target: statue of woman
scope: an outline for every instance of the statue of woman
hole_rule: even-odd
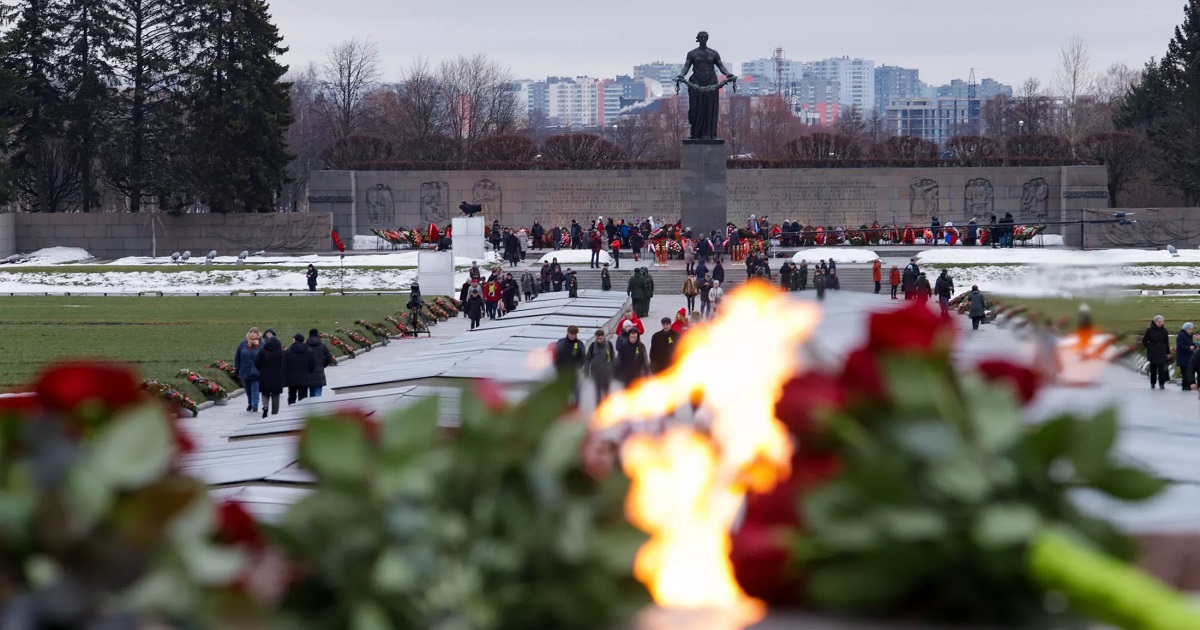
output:
[[[724,65],[717,51],[706,46],[709,38],[707,32],[702,31],[697,36],[696,40],[700,45],[688,53],[684,67],[676,81],[689,82],[689,107],[690,139],[716,139],[719,113],[719,91],[716,70],[720,70],[727,80],[733,81],[737,78]],[[696,89],[701,86],[713,86],[709,89]],[[694,70],[690,78],[686,78],[689,70]]]

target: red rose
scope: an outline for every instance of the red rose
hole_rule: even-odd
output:
[[[14,393],[8,394],[0,395],[0,416],[23,416],[40,410],[40,404],[36,394],[30,393]]]
[[[793,470],[793,475],[777,484],[773,489],[765,493],[748,492],[742,522],[744,527],[779,526],[798,527],[802,524],[798,507],[800,483],[801,479],[795,475]]]
[[[794,454],[791,463],[792,469],[790,481],[794,487],[804,490],[808,490],[820,485],[837,476],[841,471],[841,461],[834,453],[810,453],[801,449]]]
[[[174,445],[176,449],[176,456],[182,456],[192,453],[195,449],[195,443],[185,429],[180,426],[177,419],[173,419],[172,424]]]
[[[490,379],[479,379],[474,381],[473,388],[475,395],[487,410],[494,413],[502,411],[506,408],[507,404],[502,390],[496,382]]]
[[[783,386],[781,394],[776,403],[775,410],[776,417],[787,426],[788,430],[794,435],[801,438],[814,432],[817,428],[817,415],[821,410],[841,408],[845,402],[845,390],[839,380],[821,373],[809,372],[790,380]]]
[[[254,550],[260,550],[266,546],[266,542],[254,517],[247,512],[241,503],[234,501],[224,501],[218,507],[217,539],[222,542],[234,545],[242,545]]]
[[[1023,404],[1029,403],[1036,395],[1039,384],[1039,378],[1036,372],[1024,366],[1002,360],[988,360],[977,364],[977,370],[987,381],[995,383],[1006,383],[1013,388]]]
[[[365,437],[369,442],[374,442],[378,440],[379,434],[379,425],[373,418],[375,411],[370,412],[359,409],[344,409],[338,411],[334,414],[334,418],[343,421],[358,424],[362,430]]]
[[[882,378],[874,349],[862,348],[852,352],[847,356],[842,374],[839,382],[844,391],[845,400],[854,401],[861,398],[873,402],[881,401],[887,399],[887,391]]]
[[[730,558],[735,579],[746,594],[762,600],[770,605],[784,605],[795,604],[800,595],[800,580],[789,569],[789,554],[785,541],[789,527],[753,526],[748,524],[743,526],[732,536]]]
[[[86,403],[99,401],[112,411],[134,403],[140,399],[140,389],[131,371],[126,367],[109,364],[89,363],[75,363],[54,366],[45,371],[35,384],[34,389],[43,405],[54,410],[73,410]]]
[[[936,351],[948,351],[953,339],[955,328],[951,321],[943,319],[920,301],[914,301],[910,306],[890,312],[872,314],[869,319],[869,347],[877,351],[914,352],[920,354]]]

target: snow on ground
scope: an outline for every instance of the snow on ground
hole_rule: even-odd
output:
[[[548,252],[539,259],[536,264],[540,265],[543,262],[552,262],[555,257],[562,266],[572,265],[589,265],[591,260],[591,253],[590,249],[582,249],[578,250],[556,250]],[[601,250],[599,258],[601,264],[613,262],[609,253]]]
[[[70,263],[85,261],[93,258],[91,254],[84,249],[67,247],[52,247],[35,251],[27,255],[21,256],[21,261],[12,264],[30,266],[41,266]]]
[[[1022,296],[1065,296],[1102,293],[1139,287],[1200,286],[1200,267],[1185,266],[1123,265],[1069,265],[1055,266],[1009,265],[954,268],[949,269],[957,288],[969,288],[971,284],[978,284],[982,290]]]
[[[1160,263],[1200,263],[1200,250],[1180,250],[1177,258],[1164,250],[1115,249],[1088,251],[1019,247],[1004,249],[993,249],[989,247],[938,247],[923,251],[917,256],[921,264],[1039,264],[1081,266]]]
[[[799,263],[803,260],[811,262],[822,260],[833,260],[840,264],[865,264],[873,262],[880,258],[876,252],[869,250],[857,248],[844,249],[836,247],[821,247],[823,248],[807,249],[798,252],[792,257],[793,262]]]
[[[242,270],[226,270],[212,268],[202,271],[72,273],[68,271],[49,273],[0,273],[0,293],[59,292],[82,293],[196,292],[293,291],[305,290],[307,286],[303,269],[273,268]],[[418,276],[416,270],[372,269],[347,269],[342,277],[336,267],[321,269],[317,289],[376,290],[407,291]],[[455,286],[461,285],[469,276],[466,272],[455,273]]]
[[[306,268],[308,264],[313,264],[321,269],[332,268],[336,269],[340,264],[357,267],[417,267],[419,251],[413,250],[406,250],[374,254],[350,255],[339,261],[338,256],[322,255],[268,256],[250,256],[240,264],[249,265],[270,265],[278,267],[295,267]],[[192,256],[188,261],[180,263],[172,262],[169,257],[128,257],[115,260],[106,264],[118,266],[177,265],[186,265],[206,267],[205,260],[202,254],[200,257]],[[214,259],[214,264],[207,268],[216,269],[223,264],[239,264],[235,256],[219,256]],[[469,266],[473,259],[461,257],[454,260],[457,266]],[[487,253],[488,261],[496,261],[493,253]]]

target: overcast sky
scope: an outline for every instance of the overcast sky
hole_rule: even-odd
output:
[[[320,61],[335,43],[352,38],[369,38],[380,47],[386,79],[395,81],[415,58],[422,56],[434,62],[464,54],[484,53],[509,69],[516,78],[540,79],[548,75],[607,77],[631,73],[633,65],[660,60],[681,64],[698,30],[705,30],[731,70],[739,73],[742,61],[772,56],[775,47],[784,47],[787,58],[801,61],[847,55],[920,70],[922,80],[936,85],[963,77],[974,67],[979,78],[990,77],[1015,86],[1031,75],[1050,82],[1061,46],[1077,33],[1088,44],[1095,70],[1120,61],[1138,68],[1151,56],[1162,56],[1176,24],[1182,20],[1184,0],[1009,0],[997,2],[930,0],[832,0],[824,2],[785,0],[674,0],[543,1],[524,0],[268,0],[290,51],[283,60],[294,68]]]

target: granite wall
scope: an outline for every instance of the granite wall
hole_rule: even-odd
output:
[[[1113,248],[1136,248],[1147,247],[1166,248],[1169,244],[1181,249],[1193,249],[1200,246],[1200,207],[1187,208],[1123,208],[1118,210],[1127,213],[1128,218],[1135,222],[1131,225],[1120,225],[1112,222],[1095,224],[1085,223],[1080,226],[1065,226],[1067,246],[1079,247],[1081,227],[1085,246],[1090,249]],[[1065,213],[1064,221],[1086,221],[1109,220],[1118,209],[1099,211],[1069,211]]]
[[[1021,222],[1059,219],[1063,210],[1107,207],[1106,168],[1093,166],[1059,167],[799,169],[730,169],[727,173],[727,220],[741,225],[751,213],[777,220],[792,219],[812,225],[925,224],[935,215],[945,222],[1010,212]],[[369,234],[371,228],[423,227],[433,222],[443,225],[459,213],[457,206],[464,200],[484,205],[484,217],[509,225],[530,226],[535,218],[547,225],[592,220],[599,216],[635,217],[648,215],[674,222],[680,218],[681,174],[678,170],[532,171],[315,171],[311,174],[308,197],[311,211],[333,214],[335,227],[344,233]]]
[[[0,258],[7,257],[17,253],[16,238],[16,215],[13,213],[0,213]]]
[[[150,256],[155,245],[158,257],[190,250],[194,256],[202,256],[215,249],[220,255],[236,255],[243,250],[295,253],[319,253],[331,251],[332,216],[326,213],[240,214],[186,214],[178,216],[118,213],[17,213],[0,216],[0,234],[3,234],[3,217],[14,217],[16,248],[26,253],[53,246],[80,247],[101,259],[112,259],[130,256]]]

